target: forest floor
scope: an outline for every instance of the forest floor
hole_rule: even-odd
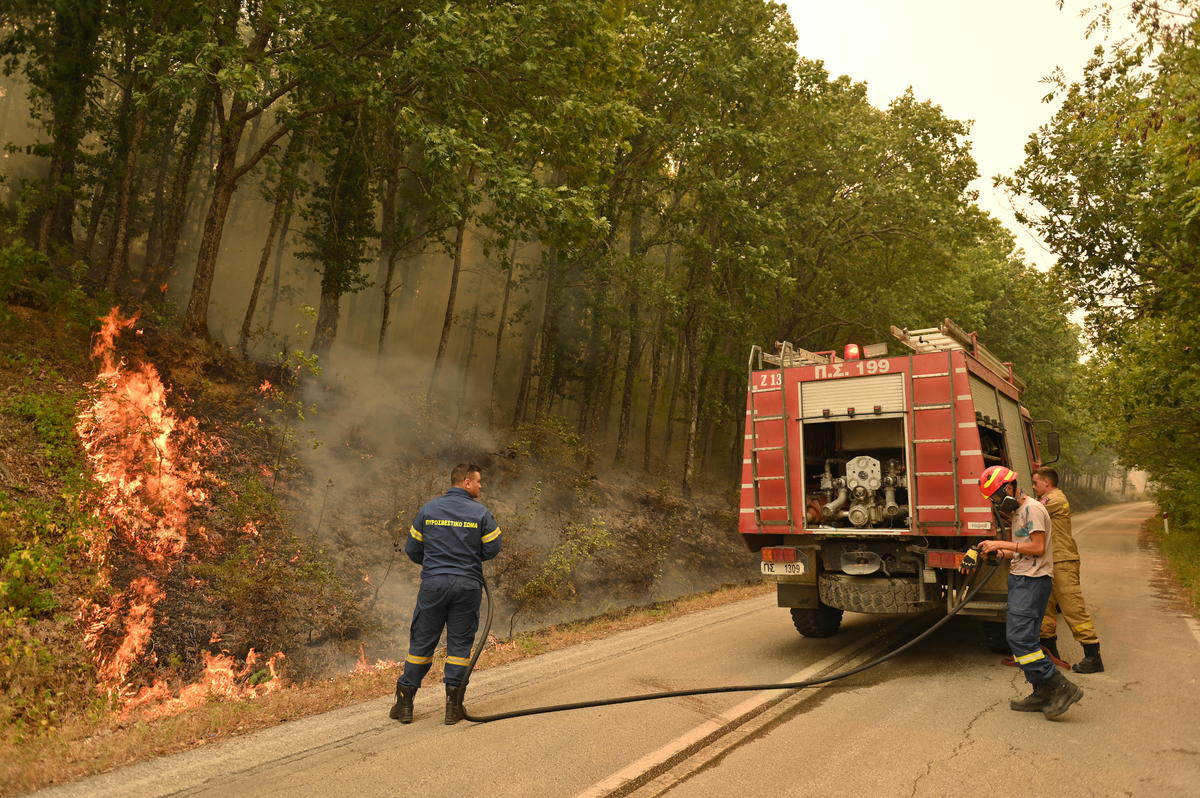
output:
[[[167,593],[142,661],[129,672],[130,688],[161,679],[180,697],[211,656],[232,656],[239,689],[254,700],[233,701],[210,694],[185,711],[145,715],[131,710],[97,678],[96,648],[87,646],[82,608],[90,601],[123,600],[117,589],[134,575],[95,561],[97,484],[75,428],[93,390],[99,364],[90,356],[92,337],[105,308],[77,297],[66,308],[0,305],[0,786],[0,795],[26,791],[390,693],[398,673],[417,572],[405,562],[393,569],[397,515],[406,516],[415,497],[430,498],[433,468],[462,445],[476,445],[465,438],[422,443],[435,453],[404,465],[381,463],[390,482],[373,482],[374,498],[350,493],[339,508],[318,460],[304,460],[305,440],[280,434],[280,426],[309,408],[277,388],[269,403],[260,386],[287,382],[287,367],[256,364],[212,343],[187,340],[158,318],[144,318],[122,335],[117,351],[130,371],[150,363],[166,385],[166,403],[182,418],[195,418],[209,441],[211,483],[208,502],[195,508],[191,549],[167,572],[156,573]],[[521,428],[483,453],[491,478],[483,496],[505,528],[505,551],[489,575],[498,604],[496,627],[478,667],[485,668],[764,592],[737,533],[733,491],[712,487],[686,502],[667,484],[627,472],[598,476],[583,469],[580,444],[568,431],[553,426]],[[386,460],[369,436],[334,438],[322,450],[354,466]],[[254,695],[266,671],[251,669],[253,649],[286,652],[274,690]],[[362,474],[350,474],[349,482],[368,484]],[[336,396],[322,410],[337,414]]]

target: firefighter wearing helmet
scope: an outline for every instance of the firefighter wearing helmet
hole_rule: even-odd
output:
[[[1050,534],[1051,520],[1045,507],[1037,500],[1023,493],[1017,483],[1017,472],[1004,466],[990,466],[979,477],[979,489],[1001,514],[1008,517],[1011,527],[1011,540],[986,540],[978,545],[979,551],[1012,560],[1009,571],[1006,628],[1007,641],[1014,658],[1033,688],[1032,694],[1024,699],[1009,701],[1014,711],[1040,711],[1049,719],[1057,718],[1084,695],[1082,689],[1064,677],[1039,644],[1041,619],[1052,589],[1053,554]]]

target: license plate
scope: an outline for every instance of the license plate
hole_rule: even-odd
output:
[[[763,561],[761,564],[761,573],[769,575],[800,575],[805,573],[805,567],[803,562],[771,562]]]

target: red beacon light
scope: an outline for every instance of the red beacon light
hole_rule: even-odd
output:
[[[844,360],[856,360],[861,359],[861,351],[858,344],[846,344],[844,347],[844,352],[843,356]]]

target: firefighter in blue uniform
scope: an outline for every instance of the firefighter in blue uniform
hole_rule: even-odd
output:
[[[444,628],[447,634],[447,655],[444,671],[446,698],[445,724],[451,725],[462,719],[462,684],[478,625],[483,579],[482,562],[494,558],[501,550],[501,531],[489,510],[476,500],[482,488],[481,468],[472,464],[458,464],[451,472],[451,487],[445,494],[426,503],[413,520],[404,551],[412,561],[422,566],[421,583],[411,625],[409,645],[403,673],[397,682],[396,701],[389,714],[392,719],[411,724],[413,717],[413,699],[432,663],[432,657]]]
[[[1011,525],[1011,540],[983,540],[976,546],[979,551],[1012,560],[1007,581],[1006,634],[1015,662],[1020,666],[1034,692],[1024,699],[1009,701],[1013,711],[1033,712],[1041,711],[1047,719],[1055,719],[1083,697],[1083,690],[1061,674],[1040,644],[1039,631],[1043,612],[1052,591],[1053,547],[1051,516],[1040,502],[1024,493],[1018,485],[1016,472],[1001,464],[986,468],[979,478],[980,491],[1000,513],[1008,515]],[[977,561],[971,551],[963,561],[967,571]]]

